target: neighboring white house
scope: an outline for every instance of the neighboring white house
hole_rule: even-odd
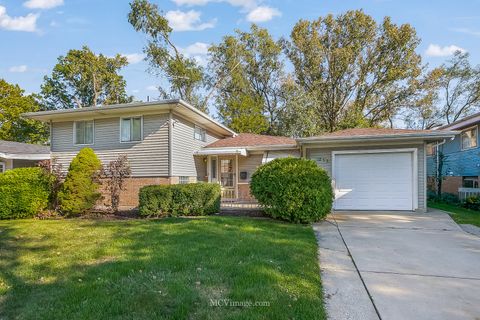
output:
[[[50,148],[45,146],[30,144],[15,142],[0,140],[0,173],[12,169],[22,167],[27,167],[36,166],[39,161],[44,160],[50,159]]]
[[[164,100],[145,103],[136,103],[69,110],[48,111],[24,114],[26,117],[47,122],[51,127],[51,153],[66,169],[74,156],[84,147],[91,147],[104,163],[113,160],[120,154],[127,154],[132,168],[132,175],[122,198],[122,207],[135,207],[138,203],[138,191],[143,185],[185,183],[200,181],[219,182],[222,186],[224,198],[247,200],[251,198],[249,191],[250,176],[258,166],[275,158],[290,156],[312,159],[325,169],[332,178],[336,193],[335,210],[426,210],[426,175],[425,150],[426,144],[453,137],[455,132],[434,130],[426,131],[391,129],[349,129],[321,136],[297,139],[282,137],[236,133],[182,100]]]

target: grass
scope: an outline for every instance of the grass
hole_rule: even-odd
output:
[[[480,212],[468,209],[458,206],[449,204],[434,202],[429,202],[428,205],[429,207],[439,209],[445,211],[449,213],[453,220],[459,224],[471,224],[480,227]]]
[[[208,217],[195,219],[170,218],[161,220],[98,221],[92,220],[22,220],[0,221],[0,319],[251,319],[325,319],[315,237],[311,227],[259,219],[228,217]],[[269,306],[222,306],[225,304],[249,304],[249,303]],[[221,298],[222,307],[213,305]]]

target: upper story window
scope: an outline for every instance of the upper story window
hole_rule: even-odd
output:
[[[0,173],[6,172],[5,171],[5,163],[4,162],[0,162]]]
[[[473,127],[466,130],[462,131],[461,136],[461,144],[462,150],[473,148],[477,147],[478,144],[477,139],[478,132],[477,127]]]
[[[132,117],[128,118],[122,118],[121,121],[121,142],[141,141],[142,139],[142,118],[140,117]]]
[[[74,139],[74,143],[80,145],[84,145],[93,144],[94,142],[94,123],[93,119],[88,121],[75,121],[74,124],[74,130],[75,134]]]
[[[205,129],[200,127],[196,125],[195,124],[194,133],[194,138],[201,141],[206,142],[206,131]]]
[[[436,147],[432,144],[427,144],[426,148],[427,156],[431,156],[436,154]]]

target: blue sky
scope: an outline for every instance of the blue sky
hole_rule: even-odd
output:
[[[236,29],[248,29],[252,21],[269,29],[275,37],[288,36],[294,24],[300,19],[314,19],[329,13],[338,14],[350,9],[362,9],[379,21],[386,15],[391,16],[395,23],[409,23],[413,25],[422,41],[418,51],[431,67],[444,62],[452,52],[459,48],[470,52],[473,64],[480,64],[480,0],[447,1],[373,0],[320,0],[316,1],[296,0],[154,0],[165,13],[175,30],[173,36],[174,42],[188,54],[203,62],[208,45],[219,41],[224,35],[231,34]],[[97,53],[112,55],[119,53],[127,55],[132,63],[122,71],[127,83],[128,93],[142,101],[148,95],[153,98],[159,96],[155,88],[162,81],[146,72],[148,65],[142,60],[142,49],[145,44],[144,36],[135,32],[127,21],[129,0],[0,0],[0,78],[18,84],[28,92],[38,92],[44,75],[50,73],[59,55],[63,55],[70,49],[87,45]]]

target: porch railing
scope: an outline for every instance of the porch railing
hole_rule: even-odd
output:
[[[467,198],[471,196],[475,196],[480,197],[480,188],[467,188],[461,187],[463,188],[459,188],[458,191],[460,201],[464,202],[466,199]]]
[[[221,209],[258,209],[261,208],[255,198],[249,197],[248,198],[236,197],[235,193],[235,189],[226,188],[222,189],[221,196]]]

